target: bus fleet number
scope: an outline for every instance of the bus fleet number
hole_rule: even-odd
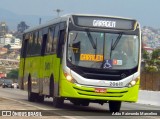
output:
[[[123,86],[123,82],[110,82],[110,86],[113,87],[122,87]]]

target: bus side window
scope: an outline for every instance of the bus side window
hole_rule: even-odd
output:
[[[40,55],[41,53],[41,51],[42,47],[41,49],[42,45],[42,31],[41,29],[38,33],[38,36],[36,50],[37,54]]]
[[[32,42],[30,51],[30,55],[33,56],[36,54],[35,51],[36,42],[35,39],[36,41],[36,36],[35,31],[32,36]]]
[[[29,36],[29,38],[27,48],[27,56],[30,56],[31,54],[31,49],[33,40],[33,36],[32,35],[34,34],[30,33]]]
[[[37,48],[38,42],[38,31],[35,31],[33,37],[34,41],[33,39],[32,51],[32,55],[38,55],[39,54],[38,51],[38,46]]]
[[[58,40],[54,39],[55,33],[55,27],[53,27],[53,30],[51,35],[53,36],[51,36],[53,40],[52,43],[52,48],[51,52],[56,53],[56,49],[57,41]]]
[[[23,45],[21,50],[22,54],[22,57],[26,58],[27,56],[28,47],[29,41],[29,34],[25,34],[24,37],[22,44],[23,42],[22,46]]]
[[[21,57],[26,58],[27,52],[28,43],[28,39],[25,39],[23,42],[23,46],[21,50],[22,54]]]
[[[26,56],[27,51],[28,39],[26,33],[23,37],[22,45],[21,50],[21,55],[20,53],[21,58],[25,58]]]
[[[50,29],[49,27],[48,38],[46,45],[46,49],[45,53],[50,53],[48,54],[53,53],[55,52],[54,43],[53,37],[54,39],[53,35],[54,37],[54,27],[51,27]]]
[[[46,45],[48,41],[48,28],[44,28],[43,30],[42,41],[42,46],[41,55],[43,56],[45,54],[46,50]]]

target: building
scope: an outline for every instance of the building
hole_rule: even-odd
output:
[[[21,40],[19,38],[15,38],[14,41],[15,46],[16,45],[20,45],[21,44]]]
[[[149,47],[146,46],[142,48],[147,51],[147,52],[151,54],[152,53],[154,49],[150,47]]]
[[[2,55],[8,52],[8,49],[6,48],[2,48],[4,47],[0,48],[0,55]]]
[[[0,22],[0,36],[4,37],[3,36],[8,32],[8,27],[6,23],[4,22]]]
[[[0,38],[0,46],[2,47],[9,44],[11,47],[10,49],[20,49],[21,47],[21,40],[19,38],[15,38],[12,34],[7,34],[2,38]]]

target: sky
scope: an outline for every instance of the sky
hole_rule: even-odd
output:
[[[57,14],[55,10],[57,9],[61,9],[63,11],[59,14],[62,15],[73,13],[92,14],[97,14],[115,16],[127,17],[136,19],[140,22],[141,26],[149,26],[157,28],[160,28],[160,0],[0,0],[0,8],[7,10],[19,15],[30,15],[47,16],[51,16],[55,17]]]

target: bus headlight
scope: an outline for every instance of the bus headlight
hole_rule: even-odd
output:
[[[130,82],[129,81],[128,87],[132,87],[132,86],[136,85],[137,82],[139,78],[137,78],[135,79]]]
[[[74,78],[70,75],[66,75],[66,79],[71,82],[73,79]]]
[[[69,82],[76,83],[76,81],[70,74],[66,73],[64,73],[64,75]]]

